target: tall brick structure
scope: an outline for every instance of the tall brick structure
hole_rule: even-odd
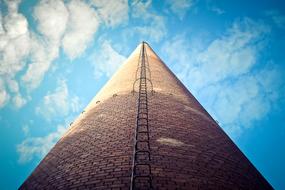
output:
[[[109,81],[74,122],[66,133],[56,144],[22,185],[19,189],[152,189],[273,189],[270,185],[217,124],[193,96],[183,85],[154,52],[147,43],[142,42]]]

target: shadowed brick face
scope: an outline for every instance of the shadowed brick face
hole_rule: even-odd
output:
[[[198,102],[152,50],[149,46],[145,44],[148,62],[147,76],[153,82],[147,84],[149,90],[153,89],[154,93],[148,93],[149,118],[152,174],[154,189],[273,189],[270,185],[255,168]],[[141,43],[118,71],[95,97],[66,133],[52,149],[23,184],[19,189],[129,189],[130,187],[137,110],[138,82],[134,83],[140,72],[138,65],[139,55],[142,45]],[[133,83],[135,92],[133,93]]]

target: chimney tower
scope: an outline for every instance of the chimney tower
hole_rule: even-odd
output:
[[[244,155],[194,97],[168,68],[146,42],[142,42],[114,75],[95,97],[75,121],[64,135],[50,151],[26,180],[18,189],[138,189],[271,189],[270,185]]]

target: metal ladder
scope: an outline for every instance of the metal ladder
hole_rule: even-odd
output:
[[[141,189],[153,189],[152,182],[151,166],[150,164],[151,160],[150,143],[149,129],[148,114],[148,100],[147,85],[147,81],[149,81],[146,76],[146,58],[145,60],[146,54],[144,45],[143,41],[139,59],[140,65],[139,90],[138,95],[136,125],[135,131],[134,146],[133,159],[132,168],[131,183],[130,190]]]

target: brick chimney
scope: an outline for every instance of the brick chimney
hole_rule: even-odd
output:
[[[169,69],[147,43],[142,42],[72,124],[69,129],[44,158],[19,189],[167,189],[273,189],[270,185],[231,140],[195,98]]]

